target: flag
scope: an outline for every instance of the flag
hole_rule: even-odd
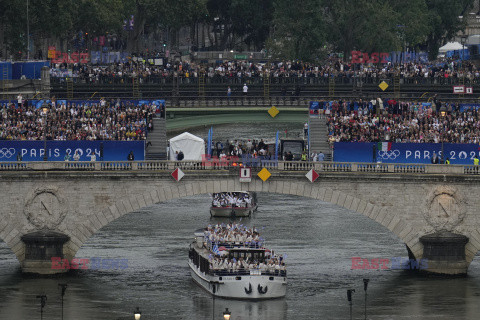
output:
[[[212,251],[215,255],[219,255],[220,253],[218,249],[218,245],[216,244],[215,244],[212,249]]]
[[[392,143],[390,142],[379,142],[378,141],[377,146],[378,151],[390,151],[391,149]]]
[[[275,160],[278,161],[278,157],[279,141],[279,131],[277,131],[276,135],[275,150]]]

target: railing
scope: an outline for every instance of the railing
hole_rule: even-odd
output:
[[[233,269],[228,270],[224,269],[220,270],[210,269],[208,272],[208,274],[216,276],[241,276],[258,275],[277,276],[282,277],[286,277],[287,275],[287,271],[285,270],[278,270],[272,271],[256,269],[243,269],[231,270]]]
[[[248,159],[243,164],[241,159],[233,160],[209,161],[170,161],[162,160],[140,161],[101,161],[89,162],[67,161],[23,162],[0,162],[0,171],[119,171],[162,171],[171,172],[177,168],[187,171],[198,171],[205,172],[214,170],[238,175],[238,169],[242,167],[251,167],[255,173],[264,168],[274,172],[307,172],[313,169],[319,173],[368,173],[391,174],[443,174],[466,175],[480,175],[480,166],[470,165],[413,164],[376,163],[330,162],[286,161]]]

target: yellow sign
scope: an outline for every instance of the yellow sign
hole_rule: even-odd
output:
[[[257,174],[259,178],[263,180],[265,182],[271,175],[271,173],[265,168],[264,168]]]
[[[388,88],[388,84],[384,81],[382,81],[379,85],[380,89],[383,91],[384,91]]]
[[[272,106],[268,111],[268,112],[273,119],[277,114],[278,116],[279,111],[275,106]]]

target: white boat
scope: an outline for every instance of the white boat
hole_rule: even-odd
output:
[[[255,300],[279,298],[284,297],[286,293],[287,281],[287,276],[284,264],[276,269],[270,268],[245,268],[233,269],[217,268],[213,266],[212,259],[222,257],[226,259],[247,259],[261,263],[265,263],[269,256],[271,256],[271,251],[263,247],[263,243],[244,243],[238,244],[226,242],[213,244],[205,236],[205,230],[202,229],[195,232],[195,240],[190,246],[188,262],[193,280],[204,289],[214,296],[225,298]]]
[[[258,207],[256,194],[255,192],[239,191],[235,191],[233,192],[226,192],[216,193],[212,194],[212,204],[210,209],[210,213],[212,217],[249,217],[252,213],[256,211]],[[248,199],[248,201],[240,201],[236,202],[232,201],[217,201],[214,199],[222,198],[226,198],[229,196],[232,198],[239,198]]]

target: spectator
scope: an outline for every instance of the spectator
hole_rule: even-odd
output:
[[[134,156],[133,151],[130,151],[130,152],[127,157],[127,160],[130,161],[134,161]]]

